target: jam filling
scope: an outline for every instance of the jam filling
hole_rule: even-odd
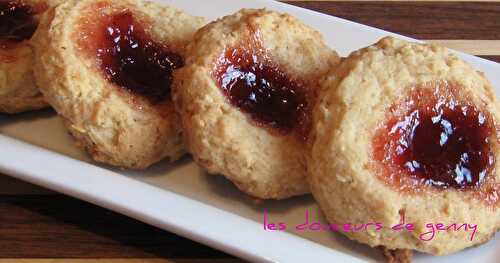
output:
[[[384,179],[404,190],[412,191],[420,185],[428,185],[440,188],[470,189],[480,187],[494,171],[494,154],[492,150],[492,145],[496,137],[496,130],[491,116],[475,106],[460,100],[454,87],[445,82],[437,84],[437,89],[423,87],[415,88],[406,100],[390,108],[389,121],[378,132],[374,142],[374,158],[385,167]]]
[[[101,67],[107,79],[113,83],[129,91],[147,98],[153,102],[158,102],[170,98],[170,89],[173,79],[172,74],[174,70],[183,66],[184,62],[182,57],[176,53],[170,52],[167,46],[153,42],[130,12],[126,11],[110,16],[103,27],[101,28],[102,32],[101,40],[97,48],[97,56]]]
[[[218,61],[214,73],[214,77],[222,91],[229,100],[231,104],[250,116],[257,125],[270,127],[274,131],[278,131],[281,135],[296,132],[304,137],[305,133],[306,111],[308,106],[307,95],[302,82],[291,79],[273,63],[257,41],[249,41],[250,44],[244,44],[237,47],[226,49]]]
[[[34,18],[35,12],[32,7],[19,1],[10,1],[0,0],[0,48],[7,48],[11,45],[31,38],[35,31],[38,25],[38,21]]]

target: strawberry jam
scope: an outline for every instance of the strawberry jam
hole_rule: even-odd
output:
[[[269,127],[273,130],[283,134],[287,134],[293,131],[303,136],[306,119],[306,110],[308,106],[307,95],[301,81],[293,80],[274,63],[270,59],[257,41],[250,41],[237,47],[228,48],[218,60],[214,74],[219,86],[232,105],[238,108],[249,116],[256,124]]]
[[[104,74],[109,81],[129,91],[147,98],[153,102],[158,102],[170,98],[170,87],[172,83],[172,76],[173,70],[183,66],[183,58],[179,55],[170,51],[167,46],[154,42],[146,33],[142,26],[134,18],[130,12],[126,11],[105,18],[105,23],[101,28],[101,33],[100,42],[97,47],[97,56],[101,68]]]
[[[480,188],[488,178],[493,177],[495,158],[493,147],[497,140],[494,122],[490,114],[471,104],[457,98],[462,98],[455,87],[446,82],[439,82],[431,85],[414,88],[408,98],[401,103],[395,104],[389,111],[389,120],[377,133],[374,143],[374,157],[384,168],[383,179],[399,188],[412,191],[423,185],[433,186],[438,188],[473,189]],[[490,198],[484,194],[489,191],[493,194],[499,194],[491,189],[482,194],[484,198]]]
[[[37,27],[38,23],[34,17],[35,13],[32,7],[19,1],[10,1],[0,0],[0,48],[6,48],[11,45],[31,38]]]

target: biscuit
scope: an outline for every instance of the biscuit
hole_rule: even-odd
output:
[[[500,168],[498,136],[499,105],[491,85],[485,76],[444,48],[438,46],[412,43],[392,38],[386,38],[374,45],[353,53],[325,78],[319,96],[320,100],[313,110],[312,147],[308,162],[311,191],[331,224],[349,224],[357,226],[371,222],[379,222],[384,228],[378,229],[371,227],[361,231],[345,231],[347,237],[372,246],[383,246],[387,249],[410,249],[438,255],[448,254],[488,241],[500,226],[499,177],[496,171]],[[403,220],[413,230],[393,230]]]
[[[211,174],[220,174],[228,178],[243,192],[260,199],[281,199],[310,192],[305,179],[306,171],[304,152],[305,142],[309,128],[309,117],[310,107],[314,102],[317,80],[339,61],[339,57],[324,42],[320,34],[289,15],[265,10],[244,9],[236,13],[213,22],[198,31],[194,40],[188,47],[185,67],[175,73],[176,84],[173,90],[173,98],[181,117],[185,141],[196,162],[205,168]]]
[[[389,250],[383,247],[378,248],[381,250],[386,259],[386,263],[411,263],[413,259],[413,251],[411,250],[403,249],[393,250]]]
[[[16,113],[44,108],[49,106],[44,100],[42,95],[36,86],[33,74],[33,54],[30,44],[33,40],[31,39],[33,34],[37,28],[39,16],[51,5],[56,5],[57,1],[39,0],[11,0],[7,1],[0,1],[0,112],[9,113]]]
[[[46,13],[41,20],[40,27],[34,37],[37,41],[35,67],[35,77],[46,99],[62,118],[79,146],[86,149],[96,161],[124,168],[143,169],[163,159],[176,160],[185,152],[181,134],[181,128],[170,97],[173,70],[183,66],[185,47],[197,29],[204,24],[204,19],[191,16],[179,10],[145,1],[135,0],[120,1],[114,0],[69,0]]]

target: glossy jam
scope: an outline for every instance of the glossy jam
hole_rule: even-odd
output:
[[[0,47],[5,48],[9,47],[11,45],[31,38],[37,27],[38,23],[34,17],[35,13],[32,7],[19,1],[8,1],[0,0]]]
[[[173,70],[183,66],[183,58],[177,54],[170,52],[167,46],[153,42],[140,24],[135,21],[133,15],[129,12],[124,12],[108,17],[105,25],[101,27],[102,33],[101,40],[97,48],[97,56],[100,62],[100,65],[105,75],[111,82],[136,94],[146,97],[151,101],[156,102],[170,98],[170,87],[172,83],[172,76]]]
[[[271,61],[260,47],[255,42],[250,45],[244,45],[234,48],[227,49],[216,65],[215,76],[221,89],[232,104],[251,117],[257,124],[269,127],[284,134],[294,131],[302,135],[306,118],[305,112],[308,106],[307,97],[303,85],[300,81],[292,80]]]
[[[404,190],[413,191],[423,185],[430,185],[438,188],[477,189],[494,173],[494,155],[492,147],[496,139],[496,129],[490,114],[474,106],[460,100],[454,87],[444,82],[434,84],[435,90],[430,87],[416,87],[404,102],[394,105],[390,110],[388,123],[378,131],[374,144],[374,155],[376,160],[382,163],[384,168],[383,179],[392,184]]]

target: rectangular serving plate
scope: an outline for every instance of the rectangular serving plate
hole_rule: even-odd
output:
[[[138,172],[122,171],[93,163],[85,153],[75,147],[73,142],[63,127],[61,121],[51,110],[11,116],[0,115],[0,171],[22,180],[90,202],[251,261],[262,262],[348,262],[380,262],[384,260],[375,249],[350,241],[341,235],[328,232],[307,231],[303,232],[275,232],[263,230],[264,212],[272,222],[284,222],[291,227],[305,221],[306,211],[317,215],[322,222],[326,222],[318,212],[318,208],[310,196],[299,197],[281,201],[266,201],[258,204],[235,189],[233,185],[221,177],[207,175],[188,157],[174,164],[161,163],[145,171]],[[331,16],[273,1],[257,0],[213,0],[209,1],[187,0],[158,0],[158,2],[180,8],[191,14],[213,19],[230,14],[242,8],[265,8],[292,14],[322,33],[330,46],[344,56],[355,50],[374,43],[382,37],[391,35],[410,40],[412,39]],[[497,262],[500,257],[500,243],[498,237],[482,246],[445,257],[436,257],[420,254],[416,255],[415,262]],[[499,93],[500,83],[500,64],[458,52],[458,55],[486,74]]]

